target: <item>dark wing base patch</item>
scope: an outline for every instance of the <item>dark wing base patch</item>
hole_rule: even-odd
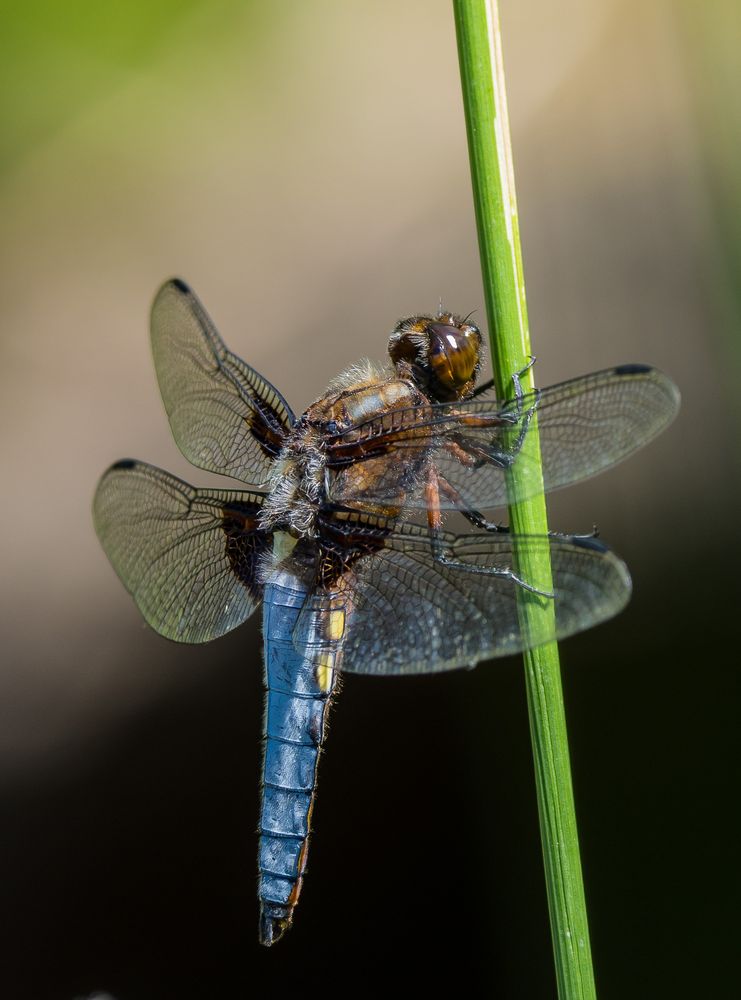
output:
[[[172,640],[190,643],[202,643],[222,635],[244,622],[259,604],[262,590],[257,569],[272,550],[272,535],[259,529],[257,519],[264,496],[259,493],[219,490],[197,490],[181,480],[153,466],[133,460],[125,460],[112,466],[102,478],[95,495],[93,510],[95,527],[105,552],[148,623],[161,634]]]
[[[153,302],[151,318],[152,345],[158,381],[175,440],[185,457],[197,467],[256,485],[268,482],[272,464],[295,421],[292,411],[278,391],[256,371],[228,350],[199,300],[183,281],[175,279],[164,284]]]

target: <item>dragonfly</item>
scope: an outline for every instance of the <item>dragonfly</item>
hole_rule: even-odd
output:
[[[593,535],[516,536],[486,516],[499,507],[588,478],[623,460],[666,428],[679,409],[679,392],[669,377],[647,364],[625,364],[532,392],[523,392],[520,372],[513,374],[511,398],[498,401],[491,383],[477,385],[483,354],[481,333],[473,323],[445,311],[403,319],[392,329],[385,366],[363,361],[333,379],[325,393],[298,418],[275,386],[228,350],[198,298],[183,280],[174,278],[162,285],[151,310],[151,335],[157,378],[175,442],[193,466],[240,481],[249,489],[201,489],[141,460],[119,460],[102,476],[94,500],[94,525],[106,554],[149,625],[168,639],[188,643],[210,642],[244,623],[262,603],[266,703],[258,859],[261,944],[272,945],[289,929],[304,881],[317,775],[328,711],[341,672],[383,676],[431,673],[473,665],[580,632],[617,614],[630,598],[631,580],[624,562]],[[539,587],[517,568],[549,557],[553,589]],[[547,609],[532,626],[517,611],[524,598]],[[525,444],[536,416],[543,472]]]

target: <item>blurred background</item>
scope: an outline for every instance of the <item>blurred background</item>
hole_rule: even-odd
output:
[[[98,476],[114,459],[133,455],[205,484],[174,446],[157,390],[148,341],[148,306],[161,281],[176,273],[194,285],[230,346],[273,381],[299,411],[320,394],[331,376],[363,354],[381,359],[395,319],[443,303],[485,325],[451,9],[447,0],[157,1],[110,4],[33,0],[4,8],[0,47],[0,435],[2,454],[0,745],[0,988],[6,1000],[70,1000],[104,990],[116,1000],[158,1000],[242,996],[300,986],[308,996],[346,987],[352,996],[410,985],[419,996],[450,979],[464,996],[547,999],[555,994],[521,661],[512,658],[468,672],[410,680],[346,679],[323,760],[309,872],[293,932],[271,952],[256,945],[255,857],[262,704],[259,621],[200,649],[171,645],[146,628],[96,543],[89,509]],[[551,498],[551,524],[563,530],[598,528],[632,568],[635,598],[618,620],[562,644],[562,661],[596,976],[601,998],[732,996],[738,979],[738,687],[734,614],[738,614],[741,271],[741,12],[735,0],[563,0],[504,0],[501,8],[531,327],[540,385],[621,362],[646,361],[671,372],[683,392],[683,412],[668,433],[622,468]]]

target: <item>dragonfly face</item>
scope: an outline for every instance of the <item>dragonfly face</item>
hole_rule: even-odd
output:
[[[441,312],[437,317],[413,317],[402,320],[395,327],[389,341],[388,351],[399,377],[412,379],[428,396],[437,401],[446,402],[469,397],[473,392],[481,363],[481,334],[477,327],[450,314]]]
[[[290,924],[303,879],[318,755],[337,671],[385,675],[431,672],[468,666],[583,630],[616,614],[630,597],[630,579],[622,561],[593,538],[559,536],[515,538],[487,520],[486,512],[533,495],[542,482],[522,447],[537,410],[545,489],[564,487],[612,466],[652,439],[677,413],[679,394],[667,376],[645,365],[624,365],[523,396],[515,375],[513,399],[499,403],[488,385],[475,390],[481,355],[481,335],[475,326],[448,313],[400,321],[391,333],[388,367],[362,364],[334,379],[326,393],[298,419],[275,387],[227,349],[197,298],[183,282],[174,279],[161,287],[152,309],[152,339],[157,376],[175,440],[192,465],[251,484],[251,489],[199,490],[152,466],[131,459],[116,463],[101,479],[94,502],[94,522],[103,547],[149,624],[167,638],[190,643],[210,641],[243,623],[262,601],[268,702],[260,849],[261,941],[271,945]],[[554,593],[543,595],[515,573],[515,549],[550,554]],[[523,634],[516,609],[519,592],[555,605],[545,632]],[[457,535],[445,530],[444,514],[455,509],[476,529]],[[506,492],[504,471],[518,462],[517,486]]]

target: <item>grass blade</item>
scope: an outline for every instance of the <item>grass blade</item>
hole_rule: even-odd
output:
[[[495,379],[500,400],[512,395],[511,374],[524,368],[531,353],[528,326],[498,13],[496,0],[453,0],[476,218]],[[526,680],[544,863],[559,996],[562,1000],[585,1000],[596,997],[580,860],[557,644],[552,642],[525,653]],[[548,531],[543,495],[509,507],[510,526],[517,534],[543,534]],[[523,629],[538,629],[539,620],[554,613],[552,601],[521,590],[519,612]],[[528,559],[518,558],[517,573],[544,592],[551,590],[551,570],[547,558]],[[539,456],[536,421],[524,444],[534,458]],[[523,375],[523,390],[532,389],[532,370]],[[515,480],[517,462],[508,475]]]

